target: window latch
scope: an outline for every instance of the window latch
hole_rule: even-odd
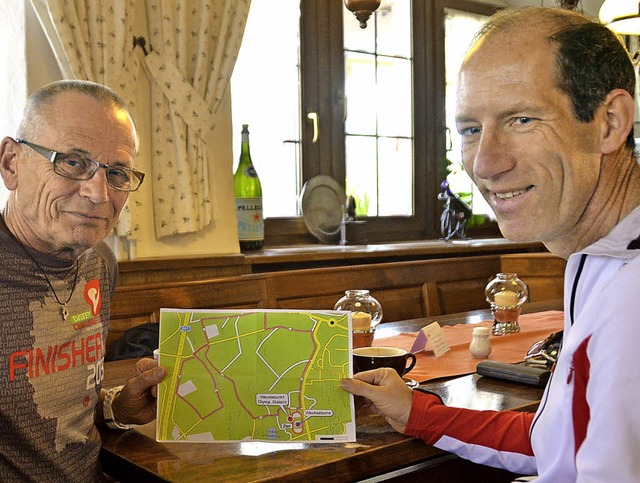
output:
[[[313,132],[312,143],[317,143],[318,139],[319,129],[319,117],[317,112],[310,112],[307,114],[307,118],[311,120],[313,124]]]

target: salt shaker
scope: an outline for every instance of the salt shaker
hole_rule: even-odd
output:
[[[488,327],[474,327],[472,333],[472,338],[469,349],[474,358],[487,358],[490,354],[492,350],[491,343],[489,338],[490,330]]]

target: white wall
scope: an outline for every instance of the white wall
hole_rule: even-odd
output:
[[[24,4],[20,2],[0,2],[0,16],[3,20],[3,25],[0,31],[0,43],[3,47],[0,51],[0,65],[4,66],[0,71],[0,122],[0,134],[14,136],[16,126],[23,110],[26,91],[26,52],[25,39],[23,34],[25,21],[24,16]]]
[[[3,67],[0,71],[0,138],[7,136],[15,136],[15,131],[23,109],[27,91],[26,74],[26,52],[24,30],[25,23],[23,2],[16,2],[0,1],[0,16],[3,20],[3,25],[0,29],[0,43],[3,47],[0,51],[0,63]],[[9,192],[0,181],[0,207],[4,206]]]

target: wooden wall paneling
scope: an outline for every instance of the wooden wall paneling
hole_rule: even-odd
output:
[[[487,283],[493,278],[494,274],[489,273],[487,277],[481,277],[468,280],[462,280],[438,284],[438,294],[441,301],[441,314],[448,314],[462,312],[477,309],[484,309],[489,307],[484,294]]]
[[[425,316],[423,284],[431,281],[437,285],[441,303],[445,308],[450,305],[461,311],[485,307],[484,296],[484,288],[488,282],[500,268],[500,261],[498,256],[489,255],[458,258],[362,265],[343,267],[296,270],[269,274],[267,281],[271,308],[328,309],[349,289],[367,289],[382,303],[385,322]],[[448,289],[458,287],[463,288],[464,296],[459,297]],[[452,297],[460,298],[457,302],[449,302]],[[468,296],[470,291],[476,293],[472,296]]]
[[[424,316],[424,305],[422,295],[422,284],[416,283],[409,285],[392,286],[387,288],[382,288],[376,291],[374,296],[379,300],[383,308],[384,317],[382,322],[387,322],[417,318]]]
[[[517,273],[520,279],[524,281],[529,288],[529,301],[534,302],[556,299],[562,299],[564,291],[564,272],[567,261],[550,253],[529,253],[527,254],[506,254],[500,256],[502,272],[510,272]]]
[[[234,254],[230,255],[210,256],[205,257],[201,256],[186,257],[178,259],[171,258],[167,259],[150,259],[126,260],[118,262],[119,267],[118,286],[122,287],[131,285],[136,287],[176,282],[187,282],[197,280],[209,280],[237,276],[250,273],[250,267],[244,263],[245,257],[241,254]]]
[[[383,308],[383,322],[412,319],[422,317],[424,313],[421,289],[419,285],[414,286],[394,287],[390,287],[371,290],[371,294],[380,302]],[[298,310],[331,310],[339,299],[344,295],[344,291],[327,294],[321,294],[310,296],[297,296],[294,298],[286,298],[280,299],[276,302],[279,309]]]
[[[382,304],[384,312],[383,322],[446,314],[486,308],[487,304],[484,295],[485,285],[499,272],[515,272],[528,284],[531,293],[530,301],[539,301],[562,298],[565,261],[548,253],[524,253],[504,255],[476,255],[437,259],[384,262],[346,266],[286,270],[203,280],[176,280],[171,282],[119,285],[112,301],[111,312],[111,324],[108,344],[120,337],[127,329],[142,323],[156,320],[160,308],[266,308],[316,310],[330,310],[347,289],[368,289]]]
[[[194,308],[215,309],[226,308],[233,309],[256,308],[266,308],[265,304],[268,299],[265,277],[248,275],[245,276],[202,281],[168,283],[159,285],[142,287],[129,286],[117,288],[111,303],[111,319],[107,345],[118,339],[127,329],[146,322],[156,321],[160,308],[181,308],[185,309]]]

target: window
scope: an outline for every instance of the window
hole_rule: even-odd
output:
[[[241,49],[234,70],[231,83],[231,93],[233,105],[233,140],[235,161],[234,170],[239,162],[242,124],[249,124],[251,153],[253,162],[262,184],[265,218],[298,216],[297,198],[301,188],[300,155],[299,34],[300,0],[278,0],[276,7],[273,1],[256,0],[252,2]],[[276,11],[278,20],[276,26],[273,21]]]
[[[452,11],[488,15],[493,11],[492,7],[467,0],[384,0],[363,31],[341,0],[281,0],[274,8],[274,2],[254,0],[232,82],[234,149],[239,149],[240,124],[250,123],[252,157],[263,185],[267,244],[274,245],[316,241],[308,233],[299,212],[298,197],[304,181],[320,174],[329,175],[339,182],[357,200],[357,214],[367,219],[367,235],[370,242],[438,238],[441,206],[437,199],[441,182],[447,175],[447,149],[452,141],[447,129],[450,101],[446,94],[450,81],[445,79],[445,33],[449,40],[458,35],[450,30],[469,26],[450,19]],[[469,181],[459,181],[461,190],[469,190]],[[498,234],[495,225],[485,224],[491,234]]]
[[[445,72],[446,92],[445,90],[447,139],[447,160],[450,164],[447,179],[452,190],[460,195],[462,199],[472,205],[474,214],[483,215],[489,218],[495,218],[491,208],[464,170],[462,165],[461,148],[461,137],[456,134],[455,116],[457,81],[458,72],[467,49],[474,35],[489,18],[485,15],[445,8]]]

